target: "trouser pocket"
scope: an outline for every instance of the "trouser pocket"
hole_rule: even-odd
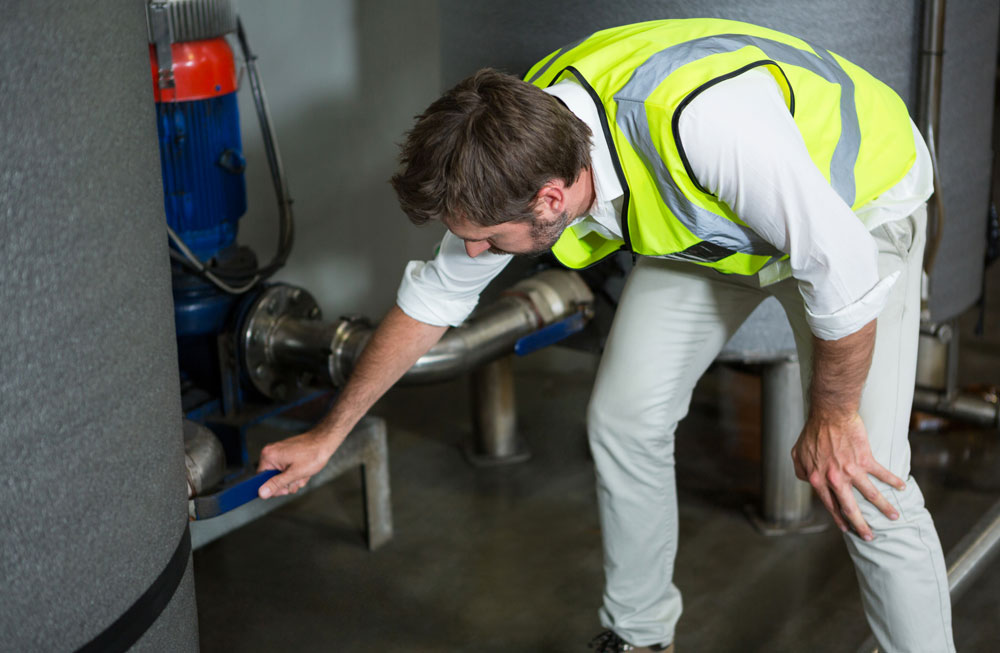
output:
[[[902,257],[906,257],[911,251],[915,238],[917,223],[913,215],[904,218],[885,223],[876,230],[875,235],[888,244]]]

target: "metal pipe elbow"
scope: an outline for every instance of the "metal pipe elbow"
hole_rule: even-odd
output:
[[[343,387],[374,331],[374,327],[367,319],[357,316],[345,317],[330,323],[322,323],[315,300],[304,290],[285,285],[276,285],[268,288],[255,300],[242,324],[238,339],[251,381],[258,390],[269,397],[279,396],[290,386]],[[448,330],[437,344],[421,357],[402,378],[403,383],[426,383],[451,379],[510,352],[517,339],[583,310],[588,316],[592,313],[593,294],[577,273],[566,270],[546,270],[514,285],[495,301],[478,309],[461,325]]]

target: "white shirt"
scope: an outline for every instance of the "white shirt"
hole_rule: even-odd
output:
[[[931,164],[925,144],[913,126],[917,158],[907,175],[895,186],[853,213],[812,162],[775,81],[766,71],[756,69],[717,84],[696,97],[683,112],[678,127],[693,172],[699,183],[731,207],[744,223],[790,258],[768,266],[759,274],[762,286],[793,275],[798,281],[812,332],[821,339],[837,339],[855,332],[880,314],[897,275],[878,278],[876,245],[869,232],[884,223],[906,217],[926,201],[933,189]],[[466,254],[463,242],[448,231],[433,262],[409,262],[397,295],[398,306],[413,319],[440,326],[460,324],[475,307],[480,293],[512,258],[486,252],[472,259]],[[621,239],[620,216],[622,189],[614,169],[596,107],[585,89],[569,79],[545,90],[556,96],[591,129],[593,140],[591,151],[596,200],[588,215],[574,222],[577,230],[595,230],[607,237]]]

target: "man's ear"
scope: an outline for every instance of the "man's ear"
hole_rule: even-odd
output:
[[[544,209],[548,212],[560,214],[567,209],[566,205],[567,199],[566,192],[567,188],[564,181],[557,179],[553,179],[546,183],[538,192],[536,196],[537,208]]]

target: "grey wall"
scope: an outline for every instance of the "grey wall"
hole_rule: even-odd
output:
[[[916,27],[915,2],[911,0],[859,2],[855,0],[754,0],[624,0],[612,3],[593,0],[577,2],[514,0],[503,3],[472,3],[459,0],[442,0],[444,76],[445,84],[454,83],[482,64],[499,66],[513,73],[524,72],[533,63],[558,47],[599,29],[638,21],[671,18],[718,17],[757,23],[796,35],[834,50],[866,68],[888,83],[908,100],[914,80],[908,65],[900,65],[900,56],[907,62],[914,53],[913,35]],[[880,34],[877,40],[871,37],[877,28]]]
[[[327,318],[355,312],[380,317],[392,304],[406,260],[429,258],[443,231],[438,225],[414,229],[401,212],[388,181],[396,166],[397,146],[414,118],[440,93],[440,57],[437,1],[356,0],[302,1],[239,0],[238,7],[259,64],[295,205],[296,239],[291,260],[277,278],[302,285],[316,296]],[[276,235],[276,209],[248,92],[241,93],[241,114],[248,164],[249,210],[241,225],[241,242],[251,245],[263,259],[273,254]]]
[[[390,0],[296,0],[280,3],[263,0],[240,0],[239,7],[261,70],[295,203],[297,241],[289,264],[277,278],[305,286],[316,295],[327,317],[358,311],[378,318],[391,304],[405,260],[429,257],[442,231],[437,225],[413,229],[399,210],[387,180],[396,166],[397,144],[418,114],[445,88],[486,64],[518,73],[555,48],[599,27],[662,17],[720,16],[760,23],[810,39],[852,59],[892,86],[915,109],[919,1],[737,0],[642,0],[565,2],[430,0],[403,3]],[[949,3],[941,157],[948,221],[933,281],[932,309],[937,320],[953,316],[978,298],[989,179],[992,84],[1000,6],[992,0]],[[241,106],[248,166],[249,212],[241,224],[241,242],[253,246],[263,259],[272,255],[276,238],[276,210],[249,95],[243,92]]]
[[[482,66],[492,66],[517,74],[548,53],[597,29],[638,21],[664,18],[723,17],[761,24],[805,38],[830,49],[864,67],[898,91],[913,112],[916,105],[920,0],[713,0],[626,0],[603,2],[599,0],[536,2],[521,0],[493,3],[441,0],[443,81],[447,87]],[[948,220],[933,277],[931,306],[934,319],[948,319],[970,306],[979,296],[984,250],[985,218],[988,205],[993,88],[1000,4],[993,0],[966,0],[948,3],[940,159]]]
[[[143,8],[141,3],[26,1],[0,3],[0,341],[0,649],[14,651],[73,651],[109,626],[145,592],[169,561],[188,522],[177,369],[161,181]],[[185,577],[159,619],[139,641],[136,651],[193,651],[199,647],[190,556]]]

